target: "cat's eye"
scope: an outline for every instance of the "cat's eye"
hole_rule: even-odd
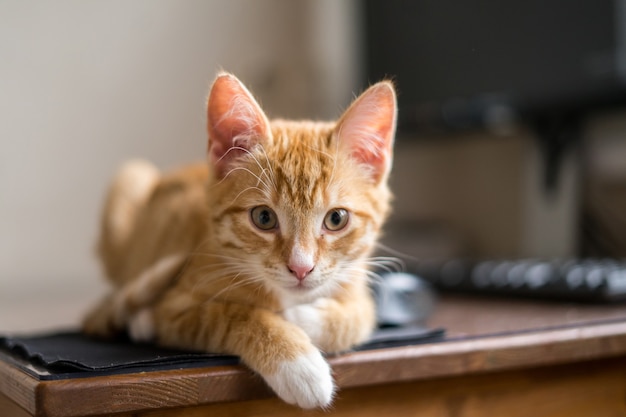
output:
[[[338,231],[344,228],[348,223],[349,217],[349,213],[346,209],[337,208],[329,211],[326,215],[324,219],[324,226],[327,230],[334,231]]]
[[[251,220],[254,225],[258,228],[264,231],[268,231],[274,229],[278,226],[278,221],[276,213],[270,208],[266,206],[258,206],[253,208],[250,212]]]

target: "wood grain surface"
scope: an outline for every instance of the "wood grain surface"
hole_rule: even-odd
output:
[[[212,416],[301,417],[348,416],[371,417],[391,416],[440,417],[614,417],[626,415],[626,386],[625,359],[601,361],[478,375],[417,381],[406,383],[364,387],[340,391],[330,411],[303,411],[287,405],[275,398],[231,403],[222,403],[183,410],[164,410],[142,414],[146,417],[167,417],[176,416],[197,417]]]
[[[333,410],[336,415],[347,415],[358,408],[357,416],[398,414],[402,404],[412,404],[410,410],[435,416],[529,415],[503,411],[515,400],[534,404],[546,413],[531,415],[586,415],[577,412],[604,401],[614,410],[623,411],[626,390],[624,379],[626,364],[626,308],[622,305],[609,306],[581,305],[459,297],[444,298],[430,324],[449,328],[448,338],[442,342],[388,349],[349,353],[329,358],[339,390]],[[38,381],[15,368],[0,356],[0,415],[34,415],[50,417],[93,416],[117,413],[121,415],[181,415],[183,408],[188,409],[189,415],[222,415],[228,409],[230,415],[300,415],[298,410],[282,403],[274,396],[261,379],[242,366],[215,367],[69,379],[58,381]],[[585,414],[587,415],[626,415],[626,414]],[[9,406],[18,411],[8,414]],[[565,401],[567,391],[571,404]]]

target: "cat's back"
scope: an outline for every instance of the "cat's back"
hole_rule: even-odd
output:
[[[135,278],[157,261],[169,255],[186,255],[193,251],[203,237],[206,226],[206,185],[209,173],[206,164],[200,163],[190,165],[162,174],[155,170],[155,175],[151,184],[145,180],[145,195],[130,202],[125,187],[130,189],[140,172],[120,173],[111,186],[103,214],[101,232],[98,250],[108,279],[116,285],[120,285]],[[116,223],[124,223],[126,230],[116,231]]]

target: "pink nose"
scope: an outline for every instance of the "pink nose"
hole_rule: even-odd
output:
[[[314,269],[314,266],[308,265],[290,264],[288,265],[287,266],[288,270],[300,281],[304,280],[307,275]]]

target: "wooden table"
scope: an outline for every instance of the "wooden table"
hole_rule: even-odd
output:
[[[442,298],[429,324],[447,328],[445,341],[423,345],[350,353],[330,359],[340,391],[331,411],[303,411],[283,403],[272,394],[260,379],[242,366],[215,367],[50,381],[39,381],[10,365],[6,356],[0,358],[0,416],[74,416],[119,414],[123,416],[246,416],[322,416],[331,415],[386,416],[566,416],[626,416],[626,304],[608,305],[586,305],[463,296],[447,296]]]

